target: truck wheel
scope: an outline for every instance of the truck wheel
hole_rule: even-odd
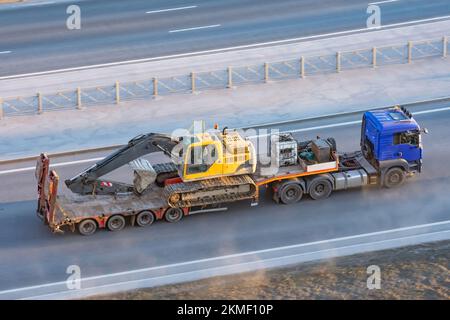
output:
[[[125,218],[121,215],[114,215],[110,217],[107,222],[107,228],[111,231],[118,231],[123,229],[125,225]]]
[[[86,236],[87,236],[91,235],[95,233],[97,229],[97,222],[92,219],[88,219],[81,221],[78,225],[78,231],[81,235]]]
[[[405,179],[405,171],[400,168],[397,167],[389,169],[385,174],[384,181],[384,186],[387,188],[393,188],[402,185]]]
[[[291,183],[286,185],[279,191],[280,201],[284,204],[292,204],[297,202],[300,201],[303,195],[303,191],[301,186],[299,184],[295,183]]]
[[[309,193],[312,199],[317,200],[328,198],[332,191],[332,186],[329,180],[323,179],[319,179],[321,180],[316,180],[312,182],[311,187],[310,185]]]
[[[172,208],[167,209],[165,213],[165,220],[172,223],[174,222],[178,222],[183,216],[183,210],[179,208],[174,208],[170,207]]]
[[[155,218],[154,214],[150,211],[141,211],[136,217],[136,222],[138,226],[142,227],[150,225],[154,222]]]

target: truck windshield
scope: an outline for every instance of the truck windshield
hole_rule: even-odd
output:
[[[407,132],[403,132],[394,134],[394,145],[403,144],[407,144],[415,146],[418,146],[420,142],[420,133],[417,131],[405,131]]]

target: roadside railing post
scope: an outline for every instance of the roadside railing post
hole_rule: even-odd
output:
[[[412,63],[412,49],[413,45],[412,41],[409,41],[408,44],[408,64]]]
[[[119,81],[116,81],[115,86],[116,100],[116,104],[119,104],[120,102],[120,85]]]
[[[0,96],[0,120],[2,119],[4,115],[3,106],[3,100]]]
[[[305,78],[305,59],[303,55],[300,59],[300,74],[301,78]]]
[[[446,58],[447,56],[448,39],[445,35],[443,38],[443,57]]]
[[[269,80],[269,65],[268,63],[264,63],[264,80],[266,84]]]
[[[196,91],[196,86],[195,73],[193,72],[192,71],[190,75],[191,79],[191,93],[195,93]]]
[[[158,80],[155,76],[153,79],[153,98],[157,98],[158,96]]]
[[[338,52],[336,54],[336,70],[338,73],[341,72],[341,54],[342,53]]]
[[[376,68],[377,66],[377,48],[375,47],[373,47],[372,52],[372,64],[373,68]]]
[[[232,67],[228,67],[227,70],[228,79],[227,88],[232,88],[233,86],[232,71]]]
[[[81,89],[79,86],[77,89],[77,109],[82,109],[81,91]]]
[[[396,64],[404,64],[406,59],[408,64],[412,64],[414,59],[425,58],[429,56],[426,54],[422,55],[420,51],[422,46],[438,45],[442,45],[442,57],[447,59],[449,48],[449,36],[443,36],[434,40],[420,41],[408,41],[405,43],[391,47],[367,47],[361,50],[367,56],[364,66],[368,68],[372,67],[377,69],[379,61],[381,67],[388,61],[392,61]],[[44,113],[43,106],[45,102],[46,108],[45,112],[49,111],[50,104],[58,105],[53,100],[54,95],[63,97],[70,100],[70,108],[83,109],[83,105],[89,97],[89,89],[83,91],[82,87],[75,87],[70,90],[70,98],[65,97],[63,92],[56,92],[45,94],[38,92],[29,96],[20,98],[25,103],[30,99],[32,100],[30,107],[35,109],[33,113],[41,114]],[[312,68],[317,69],[319,68],[313,64],[316,57],[301,56],[297,56],[296,61],[291,68],[286,60],[284,63],[289,66],[298,77],[305,78],[307,72],[309,78]],[[242,81],[238,78],[249,81],[241,74],[241,68],[234,69],[229,65],[225,71],[222,67],[221,78],[212,73],[211,76],[216,76],[226,88],[233,88],[235,79],[238,85]],[[263,63],[264,74],[261,74],[261,64],[255,65],[257,71],[246,67],[251,71],[257,73],[258,81],[260,76],[264,76],[260,83],[269,83],[273,74],[274,77],[273,81],[279,79],[274,74],[277,69],[278,62],[272,65],[267,62]],[[345,51],[335,51],[335,66],[337,74],[350,68],[349,67],[349,59],[357,52]],[[159,81],[157,77],[146,78],[145,83],[148,98],[152,93],[153,99],[159,98]],[[195,72],[190,72],[190,74],[185,73],[182,78],[189,83],[188,77],[190,76],[190,89],[192,93],[201,93],[204,86],[201,82],[204,80],[201,72],[199,79],[199,90],[197,90],[196,81],[197,76]],[[121,89],[119,80],[109,84],[109,99],[114,99],[118,106],[121,102]],[[0,98],[0,119],[10,116],[10,108],[12,101],[9,97],[7,100]],[[401,47],[401,60],[391,60],[386,51],[394,50]],[[163,78],[161,83],[162,89],[162,98],[165,94],[173,92],[169,86],[169,81]],[[326,56],[328,63],[332,64],[332,52],[330,56]],[[189,84],[185,82],[183,85],[186,92]],[[125,82],[123,91],[129,90]],[[124,91],[124,98],[126,101],[128,95]],[[98,102],[92,98],[93,104]],[[299,69],[297,69],[296,63],[299,63]],[[100,86],[97,91],[103,91]],[[370,54],[372,54],[372,61],[370,61]],[[236,70],[235,78],[233,74]],[[76,98],[72,95],[76,93]],[[403,54],[407,54],[406,58]],[[114,94],[112,90],[116,90]]]
[[[37,106],[37,110],[38,114],[42,114],[43,113],[42,100],[42,95],[39,91],[39,93],[37,93],[37,98],[38,102],[37,100],[38,105]]]

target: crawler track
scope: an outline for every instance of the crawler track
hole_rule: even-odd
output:
[[[257,192],[257,188],[252,178],[247,175],[217,178],[200,181],[182,183],[178,183],[166,186],[164,192],[168,200],[168,204],[172,207],[189,207],[203,205],[207,205],[232,201],[254,198]]]

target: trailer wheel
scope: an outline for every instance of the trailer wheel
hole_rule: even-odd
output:
[[[111,231],[117,231],[122,230],[125,226],[125,218],[121,215],[114,215],[110,217],[107,222],[107,228]]]
[[[389,169],[386,173],[384,179],[384,186],[388,188],[393,188],[402,185],[405,179],[405,172],[401,168],[396,167]]]
[[[97,229],[97,222],[92,219],[87,219],[82,221],[78,224],[78,228],[77,228],[79,233],[84,236],[89,236],[95,233]]]
[[[280,199],[280,201],[284,204],[292,204],[297,202],[300,201],[303,195],[303,192],[302,188],[299,184],[295,183],[289,183],[282,188],[279,193]]]
[[[325,199],[325,198],[329,197],[332,191],[332,186],[329,180],[325,179],[320,179],[312,182],[309,191],[309,193],[312,199],[317,200]]]
[[[172,223],[174,222],[178,222],[183,216],[183,210],[179,208],[174,208],[170,207],[172,208],[168,208],[165,213],[165,220]]]
[[[151,225],[154,222],[155,218],[154,214],[150,211],[141,211],[136,217],[136,222],[138,226],[142,227]]]

